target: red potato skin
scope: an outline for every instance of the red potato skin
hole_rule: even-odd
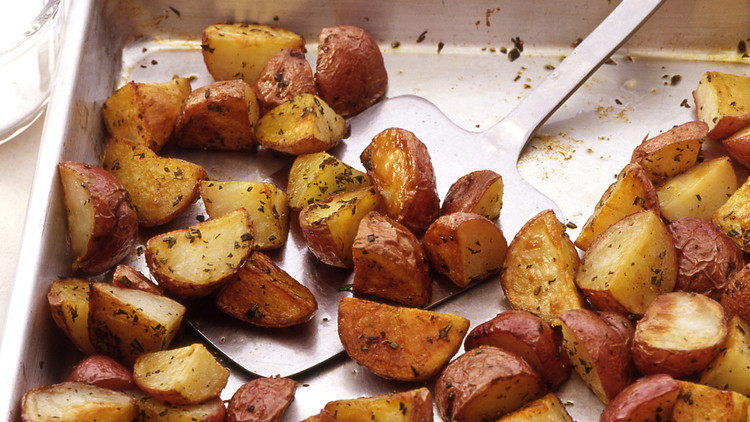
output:
[[[672,377],[666,374],[656,374],[639,379],[624,389],[612,399],[601,415],[600,422],[621,422],[646,420],[665,421],[671,420],[672,407],[681,393],[681,386]]]
[[[318,95],[313,72],[309,63],[306,59],[303,51],[289,48],[282,50],[270,59],[260,74],[254,85],[254,90],[261,108],[261,115],[280,105],[296,95],[303,93]]]
[[[746,126],[745,128],[722,140],[722,143],[729,154],[733,158],[742,165],[750,169],[750,126]]]
[[[105,355],[92,355],[85,358],[74,367],[68,377],[67,381],[84,383],[114,390],[133,390],[137,389],[132,373],[130,370],[113,358]]]
[[[456,212],[471,212],[474,207],[481,199],[489,187],[502,177],[497,173],[490,170],[477,170],[461,177],[450,187],[441,207],[440,215],[445,215]]]
[[[163,289],[162,289],[140,272],[127,265],[118,265],[113,274],[112,284],[118,287],[131,288],[159,295],[164,295]]]
[[[227,422],[264,422],[279,421],[293,399],[297,386],[297,382],[288,378],[257,378],[241,386],[232,397],[227,408]]]

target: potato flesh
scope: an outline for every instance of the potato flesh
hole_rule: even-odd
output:
[[[357,189],[371,184],[369,176],[362,172],[339,160],[335,157],[325,152],[320,152],[297,156],[290,171],[287,191],[289,206],[294,209],[300,209],[313,202],[322,200],[333,195]]]
[[[706,72],[693,93],[699,119],[707,124],[709,129],[708,138],[713,139],[722,139],[739,130],[750,122],[750,77],[729,74],[718,72]]]
[[[72,253],[74,257],[80,257],[84,255],[88,248],[89,240],[94,231],[94,215],[95,211],[90,192],[86,185],[86,181],[82,179],[76,171],[70,168],[61,166],[59,169],[65,197],[69,236]]]
[[[750,325],[740,317],[734,316],[729,322],[727,339],[719,354],[700,375],[700,383],[724,390],[731,390],[744,395],[750,395]]]
[[[745,252],[750,252],[750,179],[748,179],[718,208],[711,218],[711,221],[725,233],[741,249]]]
[[[653,138],[645,139],[634,151],[630,162],[639,163],[646,171],[649,177],[655,185],[660,185],[668,179],[690,168],[697,162],[703,141],[708,131],[707,125],[699,121],[692,121],[673,128]]]
[[[123,393],[82,383],[66,382],[46,387],[37,388],[29,391],[24,395],[22,403],[22,420],[27,421],[49,421],[53,420],[80,421],[116,422],[137,420],[138,410],[134,399]]]
[[[748,416],[748,407],[750,399],[738,393],[730,391],[724,391],[696,383],[677,380],[681,388],[681,393],[674,406],[672,416],[674,422],[691,422],[703,420],[708,421],[745,422]]]
[[[226,409],[221,399],[217,397],[198,404],[180,405],[174,405],[148,397],[143,397],[137,401],[140,417],[139,421],[144,422],[225,422]]]
[[[555,394],[550,393],[540,398],[527,404],[522,408],[499,419],[497,422],[573,422],[573,420],[565,409],[565,407],[560,401]]]
[[[406,391],[353,399],[339,400],[328,402],[325,406],[325,410],[333,414],[336,420],[340,422],[357,422],[365,420],[380,422],[420,422],[432,420],[432,396],[429,390],[423,387],[418,389]]]
[[[585,346],[570,327],[560,321],[556,321],[553,326],[561,327],[563,342],[563,349],[568,355],[570,361],[576,371],[584,382],[599,400],[606,404],[610,399],[605,391],[597,368],[592,357]]]
[[[94,348],[89,339],[89,326],[88,322],[90,281],[80,279],[68,278],[55,280],[52,284],[48,297],[53,319],[57,324],[68,336],[78,349],[89,355],[95,353]]]

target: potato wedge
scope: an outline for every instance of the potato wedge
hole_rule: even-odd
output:
[[[728,323],[728,331],[726,341],[716,357],[700,374],[699,383],[720,389],[734,391],[746,396],[750,394],[750,323],[735,315]]]
[[[579,255],[565,231],[565,227],[556,217],[553,211],[546,210],[531,218],[517,233],[508,248],[501,277],[501,284],[506,298],[512,308],[531,312],[547,320],[559,315],[565,310],[583,308],[583,299],[574,282],[574,278],[579,265]]]
[[[255,134],[261,146],[278,151],[294,155],[310,154],[331,149],[340,143],[346,134],[347,126],[343,117],[339,115],[327,104],[321,99],[313,94],[301,93],[269,111],[258,122]]]
[[[323,409],[319,413],[304,419],[302,422],[336,422],[337,420],[331,413]]]
[[[715,211],[710,220],[730,237],[735,244],[745,252],[750,252],[750,179],[747,179],[740,187],[731,193],[731,192],[726,193],[729,198]]]
[[[229,277],[236,273],[241,264],[250,253],[254,242],[253,228],[249,221],[247,212],[241,208],[221,217],[200,223],[185,229],[180,229],[151,237],[146,243],[145,259],[151,273],[156,279],[161,287],[172,294],[184,298],[193,298],[207,295],[217,288]]]
[[[254,232],[253,250],[265,250],[279,248],[286,242],[289,230],[289,209],[287,196],[285,192],[272,183],[263,182],[217,181],[202,181],[200,185],[200,194],[205,206],[207,213],[211,219],[219,218],[239,208],[244,208],[248,213]]]
[[[738,185],[736,176],[729,157],[720,157],[715,159],[701,163],[674,177],[658,188],[657,193],[659,197],[660,209],[663,217],[670,221],[674,221],[680,218],[690,217],[709,220],[715,213],[737,189]]]
[[[179,159],[158,157],[153,151],[146,147],[127,140],[123,138],[113,137],[105,149],[101,166],[111,173],[119,180],[129,193],[141,226],[157,226],[171,221],[187,209],[198,197],[198,187],[200,181],[207,178],[207,173],[201,166]]]
[[[376,297],[409,306],[425,307],[431,298],[431,278],[426,256],[416,236],[402,225],[387,217],[373,211],[368,214],[360,221],[357,233],[352,246],[352,254],[354,265],[354,275],[352,289],[353,293]]]
[[[459,211],[479,214],[490,220],[494,220],[499,217],[502,206],[503,184],[502,177],[496,172],[489,170],[477,170],[461,177],[451,186],[441,206],[440,215],[444,215]]]
[[[115,269],[112,278],[112,285],[119,287],[136,289],[160,295],[164,293],[162,289],[148,278],[142,273],[127,265],[118,265]]]
[[[411,230],[418,231],[426,229],[439,215],[440,202],[436,188],[435,174],[427,148],[414,134],[404,129],[390,128],[378,133],[361,154],[360,159],[385,203],[387,215]]]
[[[325,406],[324,410],[333,416],[335,421],[346,422],[372,421],[377,422],[427,422],[433,420],[433,412],[432,395],[426,387],[400,392],[396,392],[366,397],[339,400],[328,402]]]
[[[313,72],[309,63],[306,59],[303,50],[288,48],[280,51],[270,59],[260,73],[253,87],[259,102],[261,115],[282,104],[296,95],[303,93],[318,95]]]
[[[573,420],[558,397],[554,393],[549,393],[544,396],[528,403],[519,409],[498,419],[496,422],[573,422]]]
[[[339,160],[335,157],[325,152],[299,155],[294,161],[289,174],[287,189],[289,205],[293,210],[299,210],[314,202],[319,201],[336,194],[346,192],[371,185],[370,177],[366,174]]]
[[[67,230],[73,260],[72,269],[74,273],[82,275],[97,275],[109,269],[125,258],[132,250],[138,234],[138,219],[127,190],[113,175],[98,167],[79,162],[66,161],[58,164],[58,169],[63,190],[68,226]]]
[[[258,24],[237,23],[214,24],[205,28],[202,33],[201,46],[204,62],[210,74],[218,81],[240,79],[251,85],[255,83],[260,73],[270,59],[281,50],[288,48],[303,50],[305,45],[304,39],[299,35],[286,29]]]
[[[201,403],[196,404],[180,405],[172,404],[149,397],[144,397],[137,400],[139,412],[140,422],[224,422],[226,418],[226,407],[223,401],[218,397],[213,398]]]
[[[196,404],[218,396],[226,385],[230,371],[223,367],[209,351],[200,342],[181,348],[148,353],[142,355],[134,362],[133,373],[136,384],[146,393],[159,400],[168,402],[172,404]]]
[[[190,79],[185,77],[175,77],[170,82],[158,83],[154,82],[146,83],[131,81],[116,90],[104,103],[102,107],[102,115],[105,126],[110,135],[125,138],[143,145],[157,152],[168,142],[172,139],[175,123],[179,115],[182,104],[191,92],[191,86]]]
[[[707,137],[714,140],[723,139],[750,124],[750,77],[730,74],[713,71],[709,71],[704,74],[695,90],[693,91],[693,95],[699,119],[707,124],[709,130]]]
[[[659,186],[672,177],[687,170],[697,163],[703,141],[708,132],[708,127],[704,122],[693,121],[675,127],[655,137],[645,139],[634,151],[630,161],[638,164],[643,168],[654,185]]]
[[[673,408],[681,393],[680,384],[667,374],[656,374],[639,379],[625,388],[611,400],[601,415],[600,422],[658,421],[666,421],[671,420]]]
[[[365,187],[355,190],[338,194],[321,201],[312,203],[304,208],[299,215],[299,223],[303,237],[310,251],[319,259],[329,265],[347,268],[353,266],[352,247],[361,220],[372,211],[379,211],[382,207],[382,199],[373,187]]]
[[[114,390],[137,390],[132,373],[128,368],[110,356],[98,354],[88,356],[76,364],[68,376],[67,382],[78,382]]]
[[[746,321],[750,321],[750,265],[746,265],[734,274],[730,279],[720,299],[720,303],[725,312],[727,319],[730,319],[735,316],[739,316]]]
[[[88,355],[94,354],[95,350],[89,339],[89,322],[88,324],[90,281],[76,278],[62,278],[53,281],[47,296],[53,320],[79,350]]]
[[[508,351],[492,346],[481,346],[465,353],[450,363],[442,372],[435,385],[435,398],[436,406],[443,419],[458,422],[478,422],[496,419],[519,408],[525,404],[546,394],[546,386],[538,374],[520,357]]]
[[[625,166],[618,176],[617,180],[607,189],[595,207],[594,212],[584,225],[575,241],[575,245],[584,251],[588,249],[595,238],[609,227],[626,216],[641,211],[650,209],[659,212],[659,200],[655,189],[645,170],[640,165],[631,163]]]
[[[468,329],[469,321],[457,315],[430,311],[413,308],[399,307],[348,297],[342,297],[339,303],[338,314],[338,334],[344,349],[351,358],[377,375],[387,379],[406,381],[419,381],[428,379],[437,374],[457,351]]]
[[[629,215],[613,225],[602,233],[585,253],[575,280],[585,297],[597,309],[642,315],[650,303],[660,294],[672,291],[676,283],[677,269],[677,254],[671,237],[660,217],[652,209]]]
[[[722,144],[730,156],[742,165],[750,169],[750,125],[749,125],[726,138],[722,140]]]
[[[253,252],[238,271],[225,282],[216,295],[214,300],[218,308],[225,313],[231,316],[254,325],[270,327],[286,327],[305,323],[312,318],[318,307],[317,301],[309,289],[290,276],[280,268],[267,256],[259,252]]]
[[[169,298],[140,290],[115,287],[100,283],[95,283],[91,286],[88,321],[90,341],[97,353],[106,354],[126,363],[132,363],[140,354],[167,349],[179,328],[186,310],[183,305]]]
[[[229,81],[218,81],[194,90],[184,101],[178,118],[175,123],[175,143],[180,147],[210,150],[243,151],[254,152],[257,148],[257,143],[254,132],[260,116],[260,109],[252,86],[239,79]]]
[[[240,386],[232,396],[227,407],[227,422],[242,422],[246,421],[267,422],[280,421],[287,408],[292,401],[297,387],[297,382],[288,378],[275,377],[277,378],[260,378],[254,379]]]
[[[681,388],[681,394],[673,407],[672,420],[676,422],[692,422],[701,420],[710,421],[743,422],[747,420],[750,401],[747,397],[732,391],[724,391],[711,387],[691,382],[677,380]]]
[[[485,279],[500,272],[505,259],[507,248],[507,242],[499,226],[479,214],[460,212],[449,214],[441,216],[433,222],[425,233],[422,245],[432,267],[437,272],[445,275],[455,284],[460,287],[464,287],[475,281]]]
[[[84,422],[90,421],[109,422],[134,421],[138,419],[138,408],[134,399],[125,393],[82,383],[72,382],[65,382],[58,384],[35,388],[26,392],[21,400],[21,419],[25,422],[61,421]]]

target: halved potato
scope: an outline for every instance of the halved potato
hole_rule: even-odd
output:
[[[678,380],[681,388],[681,393],[673,408],[672,419],[675,422],[712,421],[733,422],[743,422],[747,420],[750,399],[736,392],[720,390],[712,387],[691,382]]]
[[[666,421],[671,420],[673,408],[681,393],[680,384],[668,374],[655,374],[637,380],[618,393],[609,403],[601,415],[600,422],[658,421]]]
[[[565,408],[565,406],[554,393],[549,393],[544,396],[528,403],[519,409],[498,419],[496,422],[573,422],[573,420]]]
[[[253,87],[260,106],[262,116],[273,108],[282,104],[296,95],[303,93],[317,95],[318,93],[313,72],[309,63],[305,57],[304,51],[298,49],[288,48],[280,51],[271,57],[260,73]]]
[[[644,169],[654,185],[660,185],[670,178],[688,169],[697,163],[703,141],[708,131],[708,127],[704,122],[693,121],[675,127],[655,137],[643,141],[634,151],[631,158],[631,162],[641,165]]]
[[[35,388],[26,392],[21,400],[21,419],[25,422],[63,421],[80,422],[98,421],[107,422],[134,421],[138,419],[138,409],[135,399],[124,393],[117,391],[77,382],[65,382],[58,384]]]
[[[67,336],[79,350],[88,355],[94,354],[95,350],[89,339],[89,326],[88,322],[90,281],[76,278],[61,278],[52,282],[47,297],[53,319],[57,325]]]
[[[750,124],[750,77],[730,74],[713,71],[709,71],[704,74],[695,90],[693,91],[693,95],[699,119],[707,124],[709,129],[707,137],[716,140],[725,138]]]
[[[421,422],[432,421],[433,415],[432,395],[426,387],[400,392],[396,392],[366,397],[339,400],[328,402],[325,406],[324,410],[333,416],[334,420],[344,422],[372,421],[377,422]]]
[[[140,422],[224,422],[226,418],[226,408],[223,401],[218,397],[213,398],[201,403],[182,405],[172,404],[149,397],[141,397],[137,402],[139,412]]]
[[[750,252],[750,179],[747,179],[739,188],[732,192],[727,193],[728,198],[715,212],[710,220],[723,231],[741,249],[745,252]]]
[[[299,155],[294,161],[288,177],[287,191],[289,206],[296,211],[312,203],[337,194],[357,189],[371,184],[369,176],[332,156],[326,152]]]
[[[121,363],[109,356],[98,354],[88,356],[77,363],[68,375],[67,381],[72,382],[79,382],[104,388],[123,391],[126,390],[136,390],[137,388],[131,371]]]
[[[253,228],[249,221],[247,212],[242,207],[221,217],[203,222],[185,229],[181,229],[154,236],[147,241],[145,253],[146,262],[151,273],[165,290],[180,297],[191,298],[205,296],[217,288],[229,277],[236,273],[241,264],[250,253],[254,242]]]
[[[700,375],[699,382],[719,389],[735,391],[746,396],[750,394],[750,323],[735,315],[728,323],[728,334],[725,342],[716,358],[706,367]]]
[[[444,215],[459,211],[476,213],[490,220],[498,219],[502,206],[503,185],[502,176],[491,170],[478,170],[465,175],[460,178],[450,187],[442,204],[440,215]]]
[[[127,265],[122,264],[116,267],[112,277],[112,285],[117,287],[130,288],[141,290],[160,295],[163,294],[163,289],[154,283],[142,273]]]
[[[350,297],[342,297],[339,303],[338,314],[338,334],[344,349],[350,357],[374,373],[384,378],[405,381],[419,381],[428,379],[437,374],[457,351],[468,329],[469,321],[461,316],[412,308],[393,306]]]
[[[256,378],[240,386],[231,397],[227,409],[227,422],[236,422],[249,421],[266,422],[280,421],[285,411],[292,401],[297,387],[297,382],[289,378],[274,377],[272,378]]]

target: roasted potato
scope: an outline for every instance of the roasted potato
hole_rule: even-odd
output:
[[[479,214],[490,220],[494,220],[499,217],[502,206],[503,185],[502,176],[492,170],[477,170],[461,177],[450,187],[442,203],[440,215],[444,215],[459,211]]]
[[[201,47],[204,61],[208,71],[216,81],[240,79],[251,85],[255,83],[259,75],[270,59],[280,51],[287,48],[303,50],[305,45],[304,39],[299,35],[286,29],[258,24],[236,23],[225,23],[208,26],[203,30]]]
[[[97,275],[109,269],[125,258],[132,250],[138,234],[138,219],[127,190],[113,175],[98,167],[79,162],[66,161],[58,164],[58,169],[63,190],[68,226],[68,236],[73,259],[72,268],[74,273],[81,275]]]
[[[261,146],[293,155],[299,155],[320,152],[333,148],[341,142],[347,131],[347,126],[343,117],[339,115],[327,104],[317,96],[307,93],[302,93],[297,95],[266,113],[258,122],[255,132],[256,137]]]
[[[360,398],[339,400],[328,402],[325,406],[324,411],[333,416],[334,420],[342,422],[372,421],[377,422],[428,422],[433,420],[433,412],[432,395],[426,387],[401,392],[396,392]]]
[[[137,400],[139,412],[140,422],[224,422],[226,418],[226,408],[223,401],[218,397],[213,398],[201,403],[195,404],[180,405],[172,404],[146,396]]]
[[[151,237],[147,242],[145,250],[145,259],[151,273],[156,279],[161,287],[172,294],[184,298],[193,298],[207,295],[217,288],[229,277],[236,273],[241,264],[250,253],[254,242],[253,228],[243,207],[221,217],[203,222],[190,227],[169,232]]]
[[[722,140],[722,144],[730,156],[742,165],[750,169],[750,125],[749,125],[730,136]]]
[[[200,166],[180,159],[159,157],[153,151],[146,147],[122,138],[112,137],[104,151],[102,166],[119,180],[129,193],[141,226],[157,226],[171,221],[187,209],[198,197],[198,187],[200,181],[207,178],[207,172]]]
[[[200,194],[205,206],[207,214],[213,219],[223,216],[239,208],[244,208],[247,212],[253,228],[254,234],[253,250],[263,250],[279,248],[286,242],[289,230],[289,212],[288,199],[286,193],[275,185],[267,182],[213,181],[202,181],[200,185]]]
[[[88,355],[94,354],[95,350],[89,338],[89,321],[88,323],[90,282],[84,279],[72,278],[62,278],[53,281],[47,296],[53,320],[79,350]]]
[[[750,399],[738,393],[731,391],[724,391],[711,387],[691,382],[677,380],[681,388],[681,393],[673,408],[672,420],[676,422],[712,421],[735,422],[747,421]]]
[[[575,281],[588,301],[597,309],[642,315],[651,301],[660,294],[672,291],[676,283],[677,269],[677,254],[671,237],[660,217],[652,209],[629,215],[610,227],[601,234],[584,254]]]
[[[708,127],[704,122],[693,121],[675,127],[653,138],[646,138],[634,151],[631,158],[631,162],[639,164],[646,172],[653,184],[657,186],[662,184],[668,179],[688,169],[697,163],[701,150],[702,143],[708,132]]]
[[[735,391],[746,396],[750,394],[750,323],[735,315],[728,323],[728,331],[726,340],[715,359],[701,372],[699,382],[719,389]]]
[[[104,103],[102,107],[102,115],[105,126],[110,135],[121,137],[141,144],[157,152],[168,142],[172,139],[175,123],[179,115],[182,104],[191,92],[190,79],[185,77],[175,77],[171,81],[162,83],[144,83],[131,81],[116,90]]]
[[[633,327],[627,319],[619,314],[610,312],[596,313],[586,309],[573,309],[564,312],[551,322],[553,328],[557,327],[561,329],[563,340],[563,349],[568,355],[573,367],[588,387],[605,405],[633,381],[635,376],[635,369],[633,364],[631,348],[633,336]]]
[[[645,170],[640,165],[631,163],[627,165],[619,174],[617,179],[605,192],[595,207],[594,212],[584,225],[575,241],[575,245],[584,251],[588,249],[596,237],[625,216],[644,210],[654,210],[659,213],[659,200],[655,189]]]
[[[235,274],[227,279],[214,298],[215,303],[220,310],[233,317],[254,325],[272,327],[285,327],[305,323],[312,318],[318,307],[317,301],[309,289],[293,278],[280,268],[267,256],[259,252],[253,252]]]
[[[737,246],[745,252],[750,252],[750,179],[747,179],[739,188],[732,192],[727,192],[728,199],[719,207],[711,217],[711,221],[730,237]]]
[[[738,271],[730,278],[720,299],[720,303],[725,312],[727,319],[730,319],[735,316],[739,316],[746,321],[750,321],[750,265],[746,265]]]
[[[337,420],[331,413],[323,409],[319,413],[304,419],[303,422],[336,422]]]
[[[573,422],[573,420],[557,396],[551,392],[542,397],[526,404],[519,409],[498,419],[496,422]]]
[[[277,378],[256,378],[240,386],[232,396],[227,407],[227,422],[242,422],[246,421],[261,422],[269,422],[280,421],[287,408],[292,401],[297,387],[297,382],[288,378],[275,377]]]
[[[351,358],[380,377],[403,381],[422,381],[430,378],[438,373],[458,350],[469,326],[469,321],[457,315],[404,307],[398,307],[350,297],[341,297],[338,309],[338,335],[345,350]]]
[[[704,74],[695,90],[693,91],[693,95],[699,119],[707,124],[709,131],[706,137],[716,140],[723,139],[750,124],[750,77],[729,74],[713,71],[709,71]]]
[[[288,48],[280,51],[270,59],[260,73],[254,85],[254,90],[260,106],[261,115],[280,105],[296,95],[303,93],[317,95],[318,93],[313,72],[309,63],[306,59],[303,50]]]
[[[25,393],[21,402],[21,421],[29,422],[64,421],[79,422],[100,421],[104,422],[135,421],[138,417],[138,409],[135,399],[125,393],[82,383],[72,382],[64,382],[59,384],[34,388]]]
[[[611,400],[601,415],[600,422],[660,421],[670,421],[674,405],[680,396],[681,390],[680,384],[667,374],[656,374],[639,379],[625,388]]]
[[[691,217],[709,220],[715,213],[737,189],[737,179],[729,157],[720,157],[715,159],[701,163],[674,177],[657,189],[662,216],[671,221],[686,217]]]
[[[633,359],[636,366],[642,374],[665,373],[677,378],[685,377],[703,370],[719,353],[727,336],[727,322],[722,308],[719,303],[701,294],[681,292],[671,292],[659,296],[650,303],[643,316],[636,325],[633,343]]]
[[[517,233],[508,248],[501,277],[501,284],[506,298],[512,308],[531,312],[547,320],[559,315],[565,310],[583,308],[583,299],[574,282],[574,278],[579,265],[579,257],[575,247],[565,232],[565,227],[556,217],[553,211],[546,210],[531,218]]]
[[[372,211],[379,211],[382,207],[382,199],[373,187],[364,187],[352,191],[341,193],[306,206],[299,214],[299,223],[303,237],[310,251],[325,264],[347,268],[353,266],[352,247],[361,219]]]
[[[547,322],[530,312],[515,310],[509,310],[499,314],[490,320],[478,325],[471,330],[467,336],[464,345],[466,351],[485,345],[498,347],[513,352],[525,360],[543,379],[551,391],[555,390],[568,380],[571,372],[571,366],[568,356],[562,349],[562,338],[559,332],[553,330]]]
[[[316,201],[322,200],[333,195],[357,189],[361,187],[372,185],[368,175],[339,160],[335,157],[325,152],[314,153],[301,155],[296,157],[290,170],[287,187],[287,192],[290,209],[299,210]]]
[[[90,341],[97,353],[108,355],[131,365],[139,355],[144,353],[163,350],[167,348],[180,327],[186,309],[183,305],[169,298],[140,290],[115,287],[102,283],[91,284],[88,319]]]
[[[173,404],[196,404],[218,396],[226,385],[230,371],[223,367],[209,351],[200,342],[191,345],[175,349],[147,353],[140,356],[135,362],[133,368],[133,374],[135,381],[139,388],[152,397]]]
[[[121,363],[109,356],[99,354],[88,356],[76,364],[68,376],[67,382],[78,382],[114,390],[134,390],[137,388],[131,371]]]
[[[315,79],[319,95],[338,113],[346,117],[354,115],[369,107],[385,94],[388,86],[388,77],[382,54],[376,42],[364,29],[353,26],[343,25],[322,29],[319,35]]]
[[[214,82],[193,91],[182,104],[179,116],[175,124],[175,143],[180,147],[213,150],[244,151],[255,152],[258,144],[255,137],[255,128],[260,117],[260,109],[252,86],[240,80]]]
[[[675,290],[701,293],[714,299],[719,300],[731,276],[738,270],[744,266],[744,260],[742,252],[726,235],[713,224],[706,220],[685,217],[677,220],[667,226],[674,243],[678,259],[678,269]]]
[[[436,188],[435,174],[427,148],[414,134],[404,129],[390,128],[378,133],[361,154],[360,159],[385,203],[387,215],[411,230],[418,231],[426,229],[437,217],[439,213],[440,202]]]
[[[431,296],[431,279],[427,259],[417,237],[405,227],[380,213],[374,211],[367,214],[360,222],[352,247],[352,254],[354,265],[354,273],[352,291],[356,294],[371,296],[410,306],[424,307],[428,304]]]
[[[481,346],[465,353],[450,363],[442,372],[435,385],[435,405],[445,421],[468,422],[477,422],[493,420],[518,409],[528,402],[543,396],[547,392],[545,383],[527,362],[515,354],[494,346]]]
[[[116,267],[112,277],[112,285],[117,287],[130,288],[146,291],[152,293],[161,295],[164,293],[162,288],[154,283],[142,273],[127,265],[121,264]]]
[[[432,267],[437,272],[445,275],[455,284],[460,287],[464,287],[473,281],[485,279],[500,272],[507,252],[507,242],[500,228],[493,222],[478,214],[462,212],[456,212],[438,217],[425,232],[422,245]]]

